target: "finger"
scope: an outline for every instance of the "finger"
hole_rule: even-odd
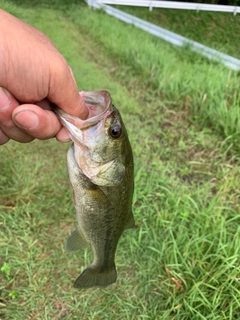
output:
[[[69,134],[69,132],[63,127],[62,126],[60,130],[55,136],[58,141],[63,142],[67,142],[71,141]],[[46,110],[52,110],[52,105],[48,99],[45,99],[37,103],[35,103],[43,109]]]
[[[15,108],[19,106],[19,102],[5,89],[4,88],[0,88],[0,124],[1,134],[3,141],[7,142],[7,138],[5,137],[8,137],[8,139],[12,139],[21,142],[28,142],[33,140],[34,139],[27,134],[21,131],[15,124],[12,119],[12,113]]]
[[[22,130],[27,134],[35,138],[43,140],[51,138],[55,136],[61,129],[61,125],[56,115],[52,111],[48,110],[44,110],[37,105],[31,104],[23,104],[14,109],[13,114],[13,120],[16,126]]]
[[[8,136],[6,136],[4,132],[0,129],[0,145],[2,145],[9,141],[10,140]]]
[[[69,114],[75,116],[79,117],[82,119],[86,119],[88,115],[88,110],[86,106],[82,96],[80,96],[77,87],[72,71],[67,65],[65,61],[63,61],[61,67],[57,66],[56,70],[52,70],[52,74],[50,84],[48,99]]]
[[[38,106],[45,110],[52,110],[52,106],[49,100],[48,99],[44,99],[40,101],[33,104],[39,105]]]
[[[60,130],[61,126],[56,117],[51,111],[51,104],[46,98],[35,105],[28,105],[28,109],[26,111],[26,105],[19,105],[19,102],[5,89],[0,87],[0,145],[4,144],[10,139],[20,142],[26,143],[31,141],[35,138],[44,139],[50,138],[57,135],[57,140],[64,142],[70,140],[67,131],[64,129]],[[40,121],[42,124],[38,125]],[[58,136],[59,129],[60,131]]]
[[[55,136],[58,141],[63,142],[67,142],[71,141],[69,134],[66,128],[62,127],[60,131],[58,132],[56,136]]]

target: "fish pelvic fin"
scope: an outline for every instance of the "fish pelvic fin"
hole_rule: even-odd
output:
[[[79,228],[76,228],[67,239],[65,246],[65,251],[67,254],[72,253],[80,249],[81,249],[87,245],[87,244],[86,240],[82,237],[78,229]]]
[[[83,288],[100,287],[105,287],[115,282],[116,282],[117,276],[117,272],[114,264],[114,266],[113,267],[106,269],[108,270],[101,271],[90,266],[86,269],[80,275],[76,280],[74,284],[74,288],[79,288],[79,289]]]

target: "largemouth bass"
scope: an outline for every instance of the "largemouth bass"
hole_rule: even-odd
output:
[[[108,91],[94,91],[92,92],[81,92],[89,111],[89,118],[85,121],[69,115],[56,107],[55,111],[64,127],[69,131],[73,144],[68,152],[67,159],[69,175],[72,187],[78,223],[76,230],[71,234],[66,243],[66,253],[72,253],[89,244],[93,252],[93,261],[89,267],[83,271],[74,283],[74,287],[79,288],[98,287],[110,285],[116,281],[117,275],[114,258],[117,246],[120,237],[124,230],[135,226],[132,210],[132,199],[134,186],[133,167],[133,155],[128,136],[119,112],[112,102]]]

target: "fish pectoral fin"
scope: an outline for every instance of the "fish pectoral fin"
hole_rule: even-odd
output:
[[[135,228],[136,224],[135,226],[135,220],[134,219],[132,211],[127,222],[125,225],[125,226],[124,230],[125,229]]]
[[[76,228],[67,239],[65,246],[65,251],[67,254],[72,253],[80,249],[81,249],[87,245],[87,243],[84,238],[83,238],[79,232],[78,228]]]
[[[117,276],[115,265],[114,266],[103,271],[93,268],[90,266],[86,269],[80,275],[76,280],[74,284],[75,289],[76,288],[81,288],[100,287],[104,287],[116,282]]]

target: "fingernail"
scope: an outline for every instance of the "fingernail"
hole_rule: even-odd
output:
[[[35,112],[34,112],[31,110],[23,110],[25,111],[21,111],[14,116],[14,120],[17,124],[19,126],[25,129],[30,130],[35,128],[39,123],[39,119]]]
[[[8,110],[8,108],[10,104],[10,99],[9,99],[7,94],[5,90],[1,87],[0,88],[0,111],[5,111],[7,108]]]

